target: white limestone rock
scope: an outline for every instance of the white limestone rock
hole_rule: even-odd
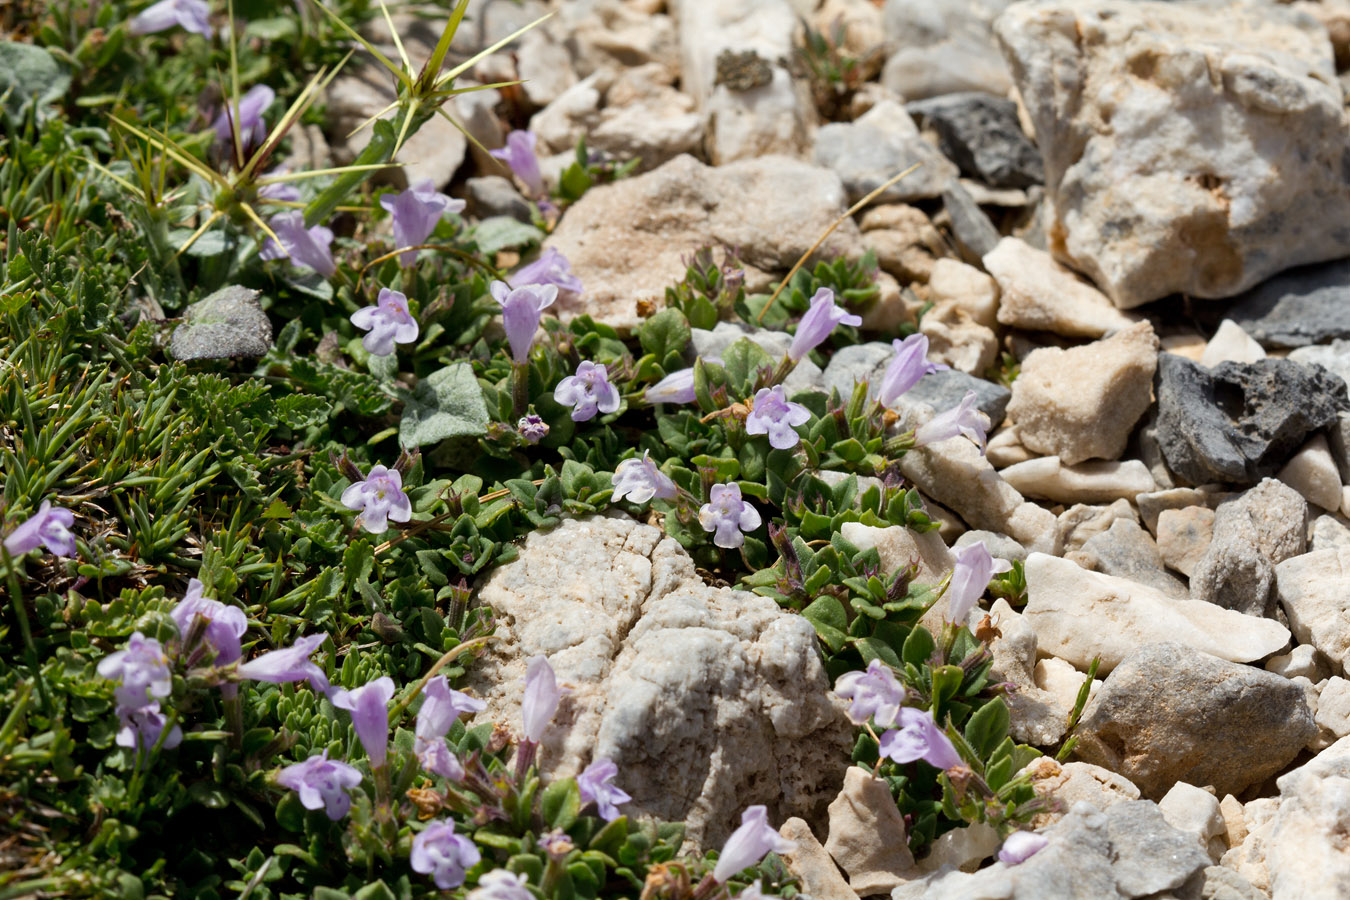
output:
[[[1224,319],[1206,346],[1199,360],[1200,365],[1211,368],[1225,361],[1247,363],[1266,358],[1265,350],[1236,323],[1229,319]]]
[[[1288,618],[1290,630],[1299,644],[1311,644],[1324,654],[1337,672],[1344,672],[1350,659],[1350,548],[1315,551],[1290,558],[1275,566],[1275,593]]]
[[[1061,503],[1097,503],[1132,498],[1141,493],[1155,490],[1157,486],[1146,465],[1140,460],[1110,461],[1095,460],[1072,466],[1064,465],[1057,456],[1047,456],[1018,463],[999,472],[1007,483],[1026,496],[1046,499]]]
[[[1053,259],[1047,252],[1034,248],[1018,237],[1004,237],[982,260],[984,268],[998,283],[1001,295],[997,318],[1000,323],[1025,330],[1049,331],[1063,336],[1099,338],[1111,331],[1128,327],[1138,321],[1138,317],[1115,308],[1106,296]]]
[[[1336,462],[1332,456],[1326,437],[1318,432],[1294,454],[1276,476],[1281,481],[1298,491],[1307,501],[1329,511],[1338,511],[1342,505],[1342,485]]]

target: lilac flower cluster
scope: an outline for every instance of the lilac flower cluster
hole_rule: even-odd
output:
[[[386,765],[388,744],[388,705],[395,691],[394,681],[388,676],[382,676],[352,690],[340,689],[331,692],[330,701],[334,707],[348,711],[358,738],[366,752],[372,768],[379,769]]]
[[[674,499],[678,492],[675,483],[657,467],[656,463],[649,458],[649,451],[644,451],[642,458],[631,458],[620,462],[616,469],[614,478],[612,500],[617,502],[627,497],[631,502],[641,504],[654,499]]]
[[[899,763],[909,763],[920,759],[940,769],[949,769],[964,764],[953,744],[938,726],[930,712],[903,706],[905,690],[888,667],[881,660],[873,659],[864,672],[851,672],[838,677],[834,693],[851,701],[848,716],[857,724],[865,724],[871,719],[879,729],[887,729],[880,737],[879,753]]]
[[[762,805],[751,805],[743,811],[741,825],[727,838],[712,874],[714,880],[721,885],[733,876],[760,862],[767,853],[772,852],[781,854],[791,851],[796,844],[782,836],[767,823],[767,808]]]
[[[310,757],[304,761],[283,768],[275,780],[280,786],[296,791],[303,806],[312,810],[323,808],[330,819],[336,821],[346,816],[351,806],[350,790],[362,784],[362,776],[356,768],[341,761],[328,759],[326,748],[320,755]]]
[[[1012,568],[1008,560],[992,558],[983,541],[977,541],[954,552],[955,562],[947,587],[948,605],[946,620],[958,626],[965,624],[972,610],[985,591],[994,574],[1006,572]]]
[[[132,34],[140,35],[160,32],[176,26],[182,26],[188,32],[210,37],[212,32],[208,21],[210,10],[206,0],[159,0],[128,21],[128,31]]]
[[[99,662],[96,668],[101,677],[120,682],[114,693],[117,714],[122,726],[116,737],[117,745],[139,752],[146,752],[160,742],[167,720],[161,711],[159,700],[171,693],[171,676],[166,653],[158,640],[146,637],[138,631],[132,635],[124,649],[112,653]],[[175,724],[168,734],[163,736],[162,746],[167,749],[177,746],[182,740],[182,730]]]
[[[743,546],[745,533],[754,531],[763,523],[760,514],[749,502],[742,499],[740,487],[734,483],[711,486],[709,503],[703,505],[699,511],[699,522],[703,529],[714,534],[713,543],[725,549],[735,549]]]
[[[769,388],[760,389],[753,399],[753,407],[745,421],[745,432],[752,435],[768,435],[770,445],[776,449],[790,449],[798,444],[800,437],[795,428],[808,422],[811,415],[804,405],[787,401],[784,388],[780,385]]]
[[[446,676],[440,675],[428,682],[423,690],[424,700],[416,718],[414,743],[414,753],[425,771],[456,781],[463,780],[464,770],[460,762],[449,750],[445,737],[453,723],[463,714],[481,711],[486,705],[483,701],[450,688]]]
[[[414,248],[426,241],[444,214],[462,212],[466,205],[465,201],[454,199],[435,190],[434,183],[429,179],[420,179],[398,194],[381,196],[380,205],[391,214],[395,242],[398,247]],[[415,263],[418,253],[417,249],[409,249],[399,254],[399,264],[407,268]]]
[[[596,416],[597,412],[607,414],[617,411],[622,400],[617,388],[609,382],[606,366],[589,361],[582,361],[574,374],[561,379],[554,392],[554,399],[561,405],[573,407],[571,418],[575,421],[586,421]]]
[[[792,363],[798,362],[819,345],[824,342],[839,324],[857,326],[861,324],[861,317],[850,313],[836,304],[832,289],[821,287],[810,300],[810,307],[799,323],[787,354]]]
[[[421,874],[430,874],[438,889],[449,890],[464,884],[466,872],[480,861],[481,855],[471,839],[455,833],[454,820],[436,820],[413,838],[410,859],[412,870]]]
[[[489,151],[493,157],[505,162],[534,199],[543,199],[547,194],[542,174],[535,151],[537,137],[530,131],[516,130],[507,135],[505,147]]]

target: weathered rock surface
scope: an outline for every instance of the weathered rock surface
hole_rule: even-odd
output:
[[[1201,847],[1216,862],[1227,848],[1222,838],[1226,831],[1226,825],[1222,813],[1219,799],[1213,793],[1184,782],[1177,782],[1158,803],[1161,812],[1168,823],[1179,830],[1193,834]]]
[[[1305,551],[1307,504],[1297,492],[1273,479],[1265,479],[1256,487],[1244,492],[1240,497],[1220,503],[1215,512],[1213,536],[1208,548],[1192,572],[1190,585],[1191,597],[1255,616],[1268,615],[1272,610],[1270,592],[1274,582],[1274,566]]]
[[[1077,761],[1061,764],[1049,757],[1040,757],[1029,764],[1024,771],[1031,776],[1033,789],[1039,797],[1053,798],[1058,807],[1038,813],[1032,822],[1033,827],[1039,829],[1060,820],[1081,802],[1103,811],[1116,804],[1140,799],[1139,789],[1123,776],[1093,764]]]
[[[1011,465],[1000,472],[1005,481],[1023,494],[1062,503],[1095,503],[1132,498],[1140,493],[1155,490],[1157,485],[1144,463],[1138,460],[1112,461],[1095,460],[1072,466],[1064,465],[1056,456],[1046,456]]]
[[[942,153],[960,168],[962,174],[979,180],[993,187],[1021,188],[1043,183],[1044,170],[1039,152],[1022,130],[1017,114],[1016,102],[982,92],[963,92],[935,97],[908,104],[908,111],[937,132]]]
[[[1350,187],[1343,178],[1344,133],[1341,92],[1324,28],[1268,3],[1238,6],[1109,0],[1044,0],[1012,6],[996,23],[997,34],[1031,118],[1045,163],[1052,252],[1088,275],[1121,307],[1133,307],[1176,292],[1204,298],[1230,296],[1291,265],[1336,258],[1350,252]]]
[[[1350,857],[1345,850],[1345,835],[1350,829],[1350,739],[1341,739],[1309,762],[1279,778],[1280,803],[1271,825],[1266,847],[1265,859],[1272,900],[1332,900],[1350,895]]]
[[[1262,345],[1274,348],[1298,348],[1350,337],[1350,260],[1337,260],[1332,262],[1293,269],[1270,279],[1235,298],[1225,309],[1225,314]]]
[[[686,266],[683,258],[699,248],[721,243],[738,248],[742,260],[763,270],[786,270],[845,209],[845,193],[834,173],[790,158],[769,156],[711,168],[688,156],[680,156],[649,173],[590,189],[568,212],[546,243],[561,251],[587,289],[581,299],[555,305],[564,319],[583,313],[621,329],[633,329],[642,321],[637,312],[638,300],[662,300],[665,288],[683,278]],[[858,232],[852,222],[845,222],[821,248],[824,253],[846,252],[858,244]]]
[[[1088,569],[1122,578],[1151,587],[1168,597],[1183,599],[1189,596],[1187,585],[1165,570],[1165,564],[1153,539],[1138,523],[1118,518],[1106,532],[1090,537],[1077,551],[1065,554],[1067,558]]]
[[[1157,546],[1160,555],[1165,564],[1189,577],[1206,554],[1213,538],[1215,512],[1207,507],[1191,506],[1181,509],[1169,509],[1161,511],[1157,519]]]
[[[958,306],[966,311],[974,321],[991,328],[996,326],[999,301],[999,290],[996,282],[986,273],[972,266],[945,256],[935,262],[928,280],[928,297],[937,305],[948,303]]]
[[[1059,457],[1064,464],[1073,465],[1093,458],[1116,459],[1123,451],[1135,424],[1151,404],[1153,379],[1157,358],[1158,341],[1149,322],[1141,322],[1102,340],[1063,350],[1052,346],[1035,350],[1022,361],[1020,374],[1014,382],[1008,413],[1017,424],[1020,443],[1032,450]]]
[[[1275,567],[1275,584],[1276,594],[1288,618],[1290,628],[1299,644],[1311,644],[1324,654],[1339,671],[1346,671],[1350,660],[1350,549],[1330,549],[1315,551],[1288,559]]]
[[[829,696],[811,625],[802,618],[782,613],[773,601],[744,592],[710,588],[696,573],[688,554],[658,530],[617,515],[567,520],[551,531],[530,534],[518,559],[494,571],[479,596],[497,612],[499,643],[474,669],[470,684],[489,703],[483,720],[518,723],[526,659],[539,653],[548,657],[561,682],[572,688],[541,742],[544,770],[571,774],[600,756],[613,758],[625,774],[624,787],[635,797],[627,812],[689,822],[689,840],[714,847],[728,835],[746,804],[766,803],[772,821],[799,814],[819,821],[840,787],[839,760],[848,758],[852,728]]]
[[[990,24],[1009,0],[963,0],[935,5],[921,0],[887,0],[884,9],[884,21],[890,54],[882,73],[882,82],[888,89],[911,101],[961,91],[981,91],[1001,96],[1006,94],[1012,83],[1007,66],[995,50]]]
[[[1344,382],[1324,370],[1281,359],[1266,359],[1247,364],[1225,362],[1209,371],[1178,355],[1166,353],[1159,356],[1155,390],[1158,402],[1158,437],[1166,464],[1174,474],[1195,484],[1222,482],[1249,484],[1277,471],[1310,433],[1336,422],[1337,413],[1350,407]]]
[[[994,331],[976,321],[965,309],[954,303],[945,302],[937,304],[924,315],[920,325],[920,332],[929,339],[928,358],[933,362],[948,366],[953,370],[979,377],[989,369],[997,357],[998,341]]]
[[[1098,338],[1110,331],[1126,328],[1135,323],[1137,318],[1114,307],[1108,298],[1095,288],[1058,263],[1047,252],[1034,248],[1017,237],[1004,237],[983,258],[983,267],[998,283],[1001,293],[998,319],[1000,323],[1022,329],[1050,331],[1064,336]]]
[[[1132,653],[1115,668],[1083,715],[1076,752],[1084,759],[1127,776],[1147,798],[1162,797],[1177,781],[1212,786],[1220,793],[1236,793],[1271,776],[1292,760],[1318,731],[1301,688],[1289,680],[1260,669],[1229,662],[1178,642],[1148,644]]]
[[[908,845],[905,825],[886,782],[855,766],[850,766],[845,772],[843,788],[829,807],[829,830],[825,848],[833,859],[848,876],[850,889],[861,896],[887,893],[903,881],[915,863]]]
[[[919,168],[885,190],[877,202],[904,202],[940,196],[946,183],[957,175],[957,167],[921,136],[917,127],[902,105],[892,100],[884,100],[853,122],[825,124],[816,132],[814,162],[837,172],[852,202],[856,202],[901,172],[917,164]]]
[[[1085,671],[1094,656],[1101,656],[1100,672],[1109,673],[1140,646],[1159,641],[1175,641],[1197,650],[1236,662],[1254,662],[1283,649],[1289,640],[1289,630],[1273,620],[1252,617],[1197,600],[1174,600],[1146,586],[1117,577],[1084,570],[1071,561],[1033,552],[1025,563],[1028,597],[1023,616],[1036,632],[1040,652],[1059,657]]]
[[[989,644],[992,655],[991,681],[1015,684],[1017,689],[1005,696],[1010,718],[1009,732],[1017,741],[1042,746],[1053,745],[1061,739],[1067,726],[1067,710],[1061,707],[1056,697],[1036,684],[1035,669],[1038,647],[1035,629],[1000,598],[992,605],[991,612],[1002,634]]]
[[[236,358],[253,358],[265,355],[272,346],[272,331],[270,321],[258,300],[261,292],[237,286],[228,286],[187,307],[182,324],[176,327],[171,337],[170,352],[175,359],[183,361]]]

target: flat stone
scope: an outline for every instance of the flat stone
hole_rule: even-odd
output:
[[[1277,474],[1279,480],[1296,490],[1309,502],[1329,511],[1338,511],[1342,501],[1342,485],[1336,462],[1331,453],[1326,437],[1316,433],[1306,444],[1297,451]]]
[[[944,208],[950,220],[952,233],[959,251],[967,263],[979,264],[984,257],[995,249],[1000,239],[1000,234],[988,216],[969,192],[958,181],[954,180],[947,183],[942,192]]]
[[[1057,262],[1048,254],[1015,237],[1004,237],[983,258],[984,267],[998,282],[1001,292],[998,322],[1021,329],[1049,331],[1063,336],[1099,338],[1111,331],[1127,328],[1139,319],[1117,309],[1105,295]]]
[[[1106,532],[1088,539],[1079,550],[1065,556],[1084,567],[1151,587],[1168,597],[1183,599],[1189,596],[1187,585],[1167,572],[1158,547],[1148,533],[1138,524],[1127,520],[1117,519]]]
[[[254,358],[263,356],[272,348],[272,331],[270,321],[258,300],[261,292],[237,286],[228,286],[187,307],[182,324],[175,328],[171,338],[170,353],[175,359],[183,361],[236,358]]]
[[[799,880],[803,893],[826,900],[857,900],[857,894],[850,888],[829,854],[814,835],[808,823],[796,816],[785,821],[779,832],[781,836],[794,843],[793,848],[782,855],[789,872]]]
[[[1190,592],[1192,599],[1206,601],[1254,616],[1266,616],[1273,611],[1270,591],[1274,583],[1274,566],[1303,553],[1306,547],[1307,504],[1297,492],[1273,479],[1267,479],[1238,497],[1221,503],[1216,509],[1212,541],[1191,573]]]
[[[845,772],[843,789],[829,807],[829,828],[825,849],[848,877],[850,888],[860,896],[888,893],[907,878],[915,863],[909,849],[905,824],[886,782],[855,766],[850,766]]]
[[[1169,509],[1161,511],[1157,520],[1157,546],[1160,557],[1166,565],[1188,577],[1193,573],[1210,546],[1213,536],[1215,512],[1207,507],[1190,506],[1182,509]]]
[[[1270,348],[1296,348],[1350,338],[1350,258],[1296,268],[1276,276],[1237,296],[1225,306],[1225,314],[1263,346]]]
[[[935,97],[907,104],[909,113],[936,131],[943,154],[958,166],[963,174],[979,180],[992,187],[1021,188],[1044,183],[1044,170],[1039,152],[1022,130],[1018,117],[1016,103],[1006,98],[978,92],[965,92]]]
[[[964,533],[953,543],[954,550],[963,548],[977,542],[982,542],[993,558],[1011,561],[1025,561],[1028,551],[1019,543],[1013,539],[997,533],[983,530],[972,530]]]
[[[813,161],[836,172],[848,192],[850,201],[856,202],[901,172],[917,164],[919,168],[885,190],[877,200],[881,202],[906,202],[940,196],[946,183],[957,175],[957,167],[921,136],[917,127],[902,105],[891,100],[883,100],[854,122],[824,124],[816,133]]]
[[[1343,157],[1347,149],[1340,88],[1324,28],[1275,4],[1135,2],[1131,0],[1043,0],[1011,6],[996,23],[996,32],[1033,125],[1045,165],[1050,244],[1055,257],[1091,277],[1119,307],[1129,308],[1177,293],[1205,299],[1229,297],[1290,266],[1338,258],[1350,252],[1350,187],[1344,179]]]
[[[480,219],[498,216],[506,216],[524,222],[530,222],[533,211],[533,207],[517,190],[510,180],[501,176],[493,175],[468,179],[465,185],[466,196],[470,213]]]
[[[1275,587],[1276,595],[1288,618],[1290,629],[1299,644],[1311,644],[1324,654],[1338,671],[1345,671],[1350,661],[1350,549],[1316,550],[1291,558],[1275,566]]]
[[[1164,352],[1159,358],[1155,390],[1158,401],[1158,436],[1168,468],[1177,476],[1196,484],[1223,482],[1250,484],[1277,471],[1310,433],[1336,422],[1337,413],[1350,408],[1344,381],[1322,369],[1280,359],[1267,359],[1245,364],[1226,362],[1209,371],[1184,358]]]
[[[1078,754],[1084,759],[1126,775],[1146,797],[1162,797],[1177,781],[1214,786],[1219,793],[1236,793],[1273,775],[1294,758],[1318,731],[1299,686],[1280,676],[1219,658],[1177,642],[1150,643],[1133,652],[1113,670],[1085,712],[1078,734]]]
[[[1284,649],[1289,639],[1289,630],[1273,620],[1253,617],[1198,600],[1174,600],[1149,587],[1121,578],[1085,570],[1071,561],[1039,553],[1031,553],[1025,565],[1028,599],[1022,615],[1037,633],[1039,652],[1064,659],[1085,671],[1095,656],[1101,656],[1100,673],[1109,673],[1139,646],[1157,641],[1172,640],[1228,660],[1245,663],[1259,660]]]
[[[887,0],[884,7],[884,20],[889,53],[882,75],[882,84],[892,91],[910,101],[962,91],[981,91],[1000,96],[1006,95],[1012,83],[1007,66],[995,48],[989,25],[1010,0],[960,0],[936,5],[918,0]]]
[[[934,263],[928,282],[928,297],[936,305],[947,303],[955,304],[967,312],[974,321],[991,328],[996,327],[999,293],[997,283],[986,273],[972,266],[949,257],[943,257]]]
[[[1065,503],[1088,503],[1109,502],[1120,498],[1129,499],[1140,493],[1154,490],[1156,485],[1146,466],[1138,460],[1114,461],[1091,461],[1072,466],[1063,465],[1057,456],[1048,456],[1013,465],[999,472],[1006,482],[1025,495]]]

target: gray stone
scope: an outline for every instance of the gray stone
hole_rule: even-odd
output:
[[[1117,519],[1108,530],[1087,540],[1080,549],[1066,556],[1086,568],[1127,579],[1153,588],[1166,596],[1183,600],[1189,595],[1186,584],[1166,571],[1166,567],[1156,544],[1146,531],[1137,524],[1123,519]]]
[[[1219,504],[1216,510],[1212,537],[1208,548],[1191,573],[1190,594],[1193,599],[1203,600],[1250,615],[1265,616],[1273,612],[1274,565],[1305,552],[1308,506],[1303,497],[1283,483],[1268,478],[1239,497]]]
[[[1254,886],[1242,875],[1233,869],[1222,866],[1210,866],[1204,870],[1204,882],[1200,896],[1201,900],[1269,900],[1269,895]]]
[[[187,306],[182,323],[173,332],[170,348],[171,356],[181,361],[233,358],[253,358],[265,355],[272,346],[272,331],[270,321],[258,301],[261,292],[237,286],[230,286],[218,290],[202,300]]]
[[[505,216],[527,223],[531,221],[533,207],[516,189],[510,180],[501,176],[491,175],[468,179],[465,186],[468,211],[477,218],[482,219],[497,216]]]
[[[472,669],[470,687],[489,704],[479,720],[517,725],[527,658],[547,655],[561,683],[572,688],[543,735],[540,758],[547,774],[571,775],[599,757],[611,757],[625,774],[623,786],[634,798],[624,812],[688,822],[687,839],[699,846],[719,847],[749,803],[767,804],[771,822],[797,815],[821,822],[840,787],[854,729],[831,697],[811,624],[764,597],[705,584],[684,549],[657,529],[615,514],[566,520],[550,531],[537,531],[526,537],[517,559],[492,571],[478,598],[497,613],[497,640]]]
[[[998,533],[984,530],[972,530],[964,533],[954,542],[953,549],[960,549],[977,542],[983,542],[990,555],[997,559],[1025,562],[1028,554],[1027,549],[1014,539]]]
[[[1005,95],[1012,84],[1007,66],[996,50],[991,33],[991,23],[1010,0],[950,0],[937,4],[924,0],[887,0],[884,7],[884,20],[889,55],[882,74],[882,85],[900,96],[914,100],[962,91],[982,91],[998,95]]]
[[[1253,338],[1267,348],[1288,348],[1327,343],[1335,339],[1350,338],[1350,258],[1297,268],[1280,274],[1236,297],[1224,307],[1224,315],[1238,324]]]
[[[1022,130],[1014,101],[979,92],[965,92],[936,97],[908,104],[907,111],[936,130],[944,155],[958,166],[962,173],[994,187],[1020,188],[1044,183],[1044,168],[1038,151]]]
[[[1329,514],[1319,516],[1313,521],[1310,532],[1308,548],[1310,552],[1329,549],[1350,548],[1350,526],[1341,518],[1334,515]]]
[[[1146,800],[1114,804],[1106,812],[1108,832],[1116,861],[1112,868],[1116,879],[1117,890],[1126,897],[1140,897],[1178,888],[1210,862],[1208,856],[1191,842],[1192,852],[1183,849],[1185,842],[1193,840],[1187,833],[1170,825],[1157,805]]]
[[[1063,737],[1067,724],[1067,713],[1059,704],[1055,695],[1036,684],[1034,675],[1038,649],[1037,633],[1024,617],[1016,613],[1004,599],[1000,598],[992,605],[991,614],[1001,633],[989,645],[993,657],[989,681],[1009,683],[1016,687],[1004,697],[1009,713],[1009,732],[1016,741],[1042,746],[1055,745]]]
[[[1318,365],[1344,380],[1350,379],[1350,340],[1335,339],[1330,343],[1299,347],[1289,352],[1287,358],[1305,365]],[[1347,288],[1347,299],[1350,299],[1350,288]]]
[[[847,123],[828,123],[817,131],[814,150],[814,161],[837,172],[852,201],[856,202],[901,172],[917,164],[918,168],[885,190],[875,202],[905,202],[939,196],[946,182],[956,176],[957,168],[920,135],[917,127],[903,107],[890,99],[879,103],[857,120]]]
[[[1167,465],[1174,474],[1195,484],[1218,482],[1250,484],[1267,475],[1273,475],[1302,444],[1308,433],[1335,423],[1338,412],[1350,409],[1344,381],[1324,370],[1281,359],[1266,359],[1251,363],[1224,362],[1209,372],[1181,356],[1160,353],[1155,386],[1158,403],[1158,435]]]
[[[953,179],[946,184],[942,192],[944,207],[951,221],[952,232],[962,256],[972,265],[983,267],[983,258],[995,249],[1002,237],[988,216],[966,189]]]
[[[1111,673],[1085,711],[1079,731],[1078,754],[1086,760],[1121,773],[1138,786],[1146,798],[1161,798],[1178,781],[1215,787],[1217,794],[1238,793],[1283,769],[1318,732],[1300,686],[1273,673],[1220,659],[1175,642],[1148,644],[1130,655]]]
[[[938,412],[957,406],[968,390],[977,394],[976,407],[990,417],[990,430],[998,427],[1004,419],[1011,392],[1003,386],[950,368],[925,376],[899,399],[898,407],[923,402]],[[831,358],[824,371],[823,382],[826,391],[837,389],[846,400],[857,381],[866,380],[874,387],[878,384],[895,353],[890,342],[870,342],[841,348]]]

